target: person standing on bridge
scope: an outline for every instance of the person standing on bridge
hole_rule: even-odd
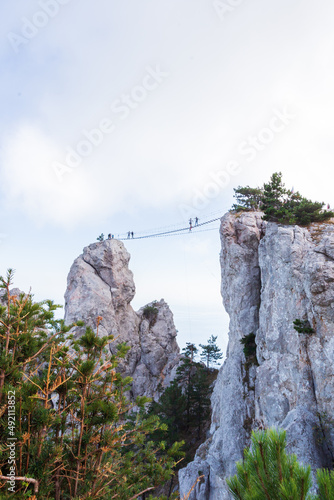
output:
[[[195,219],[195,227],[198,226],[199,219],[197,216]]]

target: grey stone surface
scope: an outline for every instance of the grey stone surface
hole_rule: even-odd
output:
[[[126,342],[131,348],[126,358],[119,367],[123,374],[133,376],[132,397],[140,396],[157,397],[159,383],[164,387],[174,378],[176,367],[180,358],[178,345],[176,341],[176,331],[172,314],[166,302],[162,299],[147,305],[157,309],[157,315],[155,321],[148,321],[144,314],[144,307],[137,312],[132,309],[131,302],[135,294],[135,287],[132,273],[128,267],[130,256],[122,242],[114,239],[92,244],[83,249],[83,253],[74,261],[68,276],[67,289],[65,295],[65,320],[67,325],[78,320],[82,320],[96,331],[97,317],[103,317],[99,326],[99,335],[114,335],[116,341],[110,346],[114,351],[117,343]],[[79,336],[82,332],[81,328],[77,328],[75,333]]]
[[[235,461],[242,458],[243,447],[248,446],[251,429],[277,427],[287,429],[288,451],[296,453],[299,460],[315,469],[321,467],[332,467],[334,454],[333,428],[334,410],[333,394],[334,378],[334,220],[304,228],[262,222],[260,213],[250,212],[242,214],[227,213],[222,219],[221,230],[222,251],[221,256],[223,301],[230,318],[229,343],[226,361],[220,371],[212,398],[213,411],[210,438],[197,452],[195,460],[179,473],[181,495],[186,494],[194,483],[198,470],[205,471],[205,482],[191,493],[189,500],[224,500],[230,498],[223,480],[235,472]],[[252,332],[256,334],[258,367],[253,365],[247,371],[240,338]],[[292,325],[295,319],[308,320],[316,333],[310,336],[297,332]]]
[[[25,292],[22,291],[18,288],[13,288],[9,290],[9,293],[11,297],[15,296],[19,298],[22,294],[26,296]],[[6,289],[0,289],[0,301],[2,304],[6,304],[7,303],[6,294]]]

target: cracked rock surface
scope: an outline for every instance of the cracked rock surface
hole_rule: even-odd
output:
[[[261,213],[249,212],[241,214],[226,213],[221,222],[221,242],[222,296],[225,307],[230,317],[229,342],[226,361],[220,371],[212,397],[213,412],[210,437],[198,450],[194,461],[179,472],[181,497],[191,489],[200,471],[205,475],[204,481],[198,483],[188,500],[226,500],[230,498],[226,487],[225,478],[235,473],[235,462],[242,458],[243,449],[248,446],[251,430],[276,426],[287,430],[288,452],[294,452],[301,462],[311,465],[313,472],[320,467],[333,467],[334,449],[334,286],[334,220],[302,228],[298,226],[285,226],[262,222]],[[258,365],[246,362],[240,339],[251,333],[255,334]],[[308,321],[316,333],[312,335],[296,332],[293,322],[297,319]]]
[[[158,398],[158,385],[167,386],[174,377],[180,357],[176,337],[177,333],[170,308],[163,299],[151,303],[135,312],[131,306],[131,302],[135,294],[135,286],[132,273],[128,267],[130,256],[122,242],[113,239],[92,244],[83,249],[83,253],[74,262],[69,272],[65,297],[65,317],[66,325],[81,319],[96,332],[97,317],[101,316],[102,320],[99,326],[99,335],[114,335],[116,341],[111,344],[111,349],[115,349],[117,343],[126,342],[131,348],[126,358],[119,366],[120,371],[125,375],[133,377],[131,396],[135,399],[137,395]],[[157,311],[153,318],[146,319],[145,314],[146,306],[154,307]],[[82,334],[83,330],[77,327],[76,335]]]

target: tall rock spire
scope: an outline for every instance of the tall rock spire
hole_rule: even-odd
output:
[[[86,326],[96,329],[97,316],[103,317],[98,329],[101,335],[114,335],[116,341],[110,346],[114,350],[117,343],[126,342],[131,348],[126,359],[120,364],[120,369],[125,375],[133,376],[132,397],[145,395],[149,397],[158,397],[158,385],[166,386],[173,377],[179,358],[179,348],[176,341],[177,332],[174,325],[172,313],[164,300],[156,301],[146,306],[154,310],[154,319],[146,319],[145,306],[136,312],[132,309],[131,302],[135,294],[135,286],[132,273],[128,267],[130,256],[122,242],[114,239],[92,244],[83,249],[83,253],[74,262],[69,272],[65,297],[65,320],[67,324],[80,320],[84,320]],[[83,329],[78,328],[75,333],[79,336]]]

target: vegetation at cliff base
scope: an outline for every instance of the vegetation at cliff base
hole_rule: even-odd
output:
[[[182,458],[181,443],[153,440],[148,437],[155,432],[164,432],[167,428],[155,414],[147,415],[142,411],[133,412],[134,406],[143,410],[149,401],[146,397],[138,397],[135,402],[130,402],[127,393],[133,380],[129,377],[123,378],[116,370],[119,359],[124,357],[128,349],[124,344],[119,345],[117,355],[110,354],[109,345],[113,340],[112,336],[100,336],[98,331],[101,318],[97,317],[96,332],[89,328],[76,340],[69,331],[73,325],[65,326],[64,321],[54,319],[54,313],[58,306],[49,301],[34,303],[30,294],[11,295],[10,290],[13,272],[9,271],[6,278],[0,278],[0,404],[0,498],[20,498],[65,500],[69,499],[126,500],[150,493],[159,485],[170,479],[178,462]]]
[[[262,188],[240,187],[234,189],[236,201],[231,210],[238,211],[260,210],[264,213],[263,220],[289,225],[298,225],[305,226],[313,222],[323,222],[334,216],[334,212],[329,210],[324,209],[324,202],[314,202],[304,197],[297,191],[292,190],[287,190],[282,180],[282,172],[273,173],[269,182],[264,184]]]
[[[263,431],[253,431],[251,439],[251,447],[244,452],[244,459],[236,464],[237,474],[226,481],[232,497],[237,500],[332,500],[334,496],[334,471],[317,470],[318,496],[310,493],[312,485],[311,467],[300,465],[295,455],[286,453],[286,432],[282,430],[271,429]]]
[[[194,458],[195,451],[205,438],[205,432],[210,424],[211,410],[210,397],[213,389],[213,385],[219,370],[209,368],[204,364],[195,360],[198,350],[195,344],[188,342],[183,350],[183,356],[177,370],[176,378],[163,392],[158,402],[152,402],[147,413],[157,415],[167,427],[167,431],[157,431],[153,433],[152,438],[158,441],[164,438],[168,445],[174,442],[185,441],[186,459],[179,465],[183,467]]]

